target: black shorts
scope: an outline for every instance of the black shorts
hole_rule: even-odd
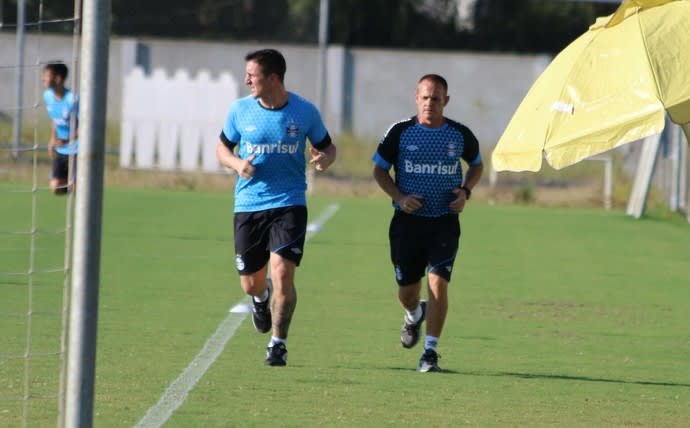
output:
[[[54,179],[67,180],[69,176],[69,155],[57,153],[55,159],[53,159],[51,177]],[[74,164],[74,169],[76,169],[76,157],[75,155]],[[75,175],[73,173],[73,178]]]
[[[449,215],[435,218],[412,215],[396,210],[390,225],[389,232],[391,260],[394,266],[398,285],[402,286],[414,284],[425,276],[426,269],[450,281],[452,271],[459,244],[460,234],[460,227],[458,215]]]
[[[303,206],[293,206],[254,212],[248,212],[234,213],[234,233],[236,257],[235,261],[238,272],[243,275],[255,273],[264,267],[269,260],[271,252],[276,253],[287,259],[293,261],[298,267],[302,258],[307,224],[307,208]]]

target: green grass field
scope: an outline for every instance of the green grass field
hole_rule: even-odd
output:
[[[388,255],[387,230],[391,209],[386,199],[334,199],[313,197],[309,205],[312,219],[330,203],[340,203],[340,209],[309,242],[297,279],[299,302],[288,345],[290,355],[287,369],[262,366],[268,335],[258,335],[246,318],[221,354],[165,425],[171,427],[289,426],[690,426],[690,262],[690,226],[652,218],[635,221],[615,211],[472,204],[462,216],[463,238],[451,288],[449,315],[439,349],[444,374],[421,374],[414,371],[422,349],[404,350],[398,342],[402,317]],[[188,365],[242,295],[233,266],[231,193],[107,189],[104,207],[95,416],[96,427],[134,426]],[[0,276],[0,426],[21,426],[25,360],[21,358],[26,348],[27,276]],[[59,349],[62,272],[33,275],[32,353],[51,353]],[[30,359],[28,426],[55,426],[58,355],[45,355]],[[37,204],[36,269],[48,269],[62,264],[62,235],[54,232],[64,224],[64,200],[41,192]],[[4,231],[30,229],[30,193],[7,193],[18,186],[0,185],[3,195],[0,210]],[[0,246],[0,272],[29,270],[29,236],[4,234]]]

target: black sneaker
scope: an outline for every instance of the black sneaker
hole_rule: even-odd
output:
[[[253,316],[252,319],[255,329],[260,333],[265,333],[272,329],[272,321],[270,309],[270,303],[272,291],[272,284],[268,278],[267,280],[267,287],[269,294],[267,299],[263,302],[256,302],[253,297],[251,300],[253,304],[252,309]]]
[[[418,368],[417,369],[418,372],[440,372],[442,371],[438,364],[439,355],[435,351],[431,349],[425,349],[425,350],[420,359]]]
[[[287,356],[288,352],[284,343],[279,343],[272,346],[267,347],[267,357],[265,361],[265,365],[270,366],[285,366],[287,363]]]
[[[401,342],[403,347],[408,348],[412,348],[419,342],[421,326],[425,318],[427,302],[423,300],[419,303],[422,310],[422,314],[420,319],[416,323],[408,324],[406,320],[401,330]]]

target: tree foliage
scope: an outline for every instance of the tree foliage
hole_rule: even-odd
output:
[[[616,4],[538,0],[333,0],[330,3],[329,42],[351,46],[386,47],[526,52],[557,52],[589,27],[597,16],[613,13]],[[112,0],[112,31],[115,35],[139,37],[144,36],[314,44],[318,38],[319,0]],[[74,16],[74,3],[70,1],[42,0],[27,0],[27,21],[36,21],[42,4],[44,20]],[[458,26],[458,6],[469,1],[473,3],[474,25],[469,27]],[[2,17],[5,24],[16,22],[16,0],[3,0]],[[42,31],[72,31],[71,23],[42,25]]]
[[[587,30],[597,17],[612,13],[618,5],[614,4],[601,4],[576,2],[533,0],[477,0],[474,8],[475,26],[472,43],[473,49],[484,50],[547,52],[558,52],[578,36]]]
[[[74,30],[75,3],[71,1],[56,1],[49,4],[49,0],[25,0],[25,15],[26,31],[33,31],[70,33]],[[17,17],[17,0],[0,0],[1,10],[0,18],[1,28],[5,31],[16,31]]]
[[[330,38],[333,42],[353,46],[382,46],[422,48],[452,48],[463,44],[463,39],[467,39],[467,35],[457,29],[455,19],[457,12],[455,1],[441,0],[422,2],[416,0],[392,2],[388,0],[342,0],[332,2],[332,11],[330,21]],[[443,15],[434,11],[446,11]]]

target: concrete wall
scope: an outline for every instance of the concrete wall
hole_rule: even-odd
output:
[[[465,124],[475,131],[485,152],[495,144],[529,87],[548,63],[549,58],[535,55],[481,54],[460,52],[346,48],[332,45],[327,53],[326,101],[321,113],[333,135],[345,130],[377,142],[391,123],[415,114],[414,93],[417,80],[425,73],[439,73],[448,80],[451,99],[446,111],[448,116]],[[113,121],[119,120],[121,113],[122,77],[137,64],[150,72],[161,67],[171,76],[177,69],[184,68],[193,76],[205,69],[215,76],[222,72],[230,72],[241,82],[244,75],[244,54],[265,44],[180,41],[143,38],[133,39],[112,37],[111,41],[108,86],[108,118]],[[26,45],[26,63],[34,65],[25,69],[25,105],[36,104],[36,85],[40,84],[40,63],[56,59],[72,63],[72,36],[50,36],[45,34],[40,37],[28,35]],[[319,50],[316,46],[274,45],[286,55],[288,66],[286,81],[287,88],[317,103]],[[16,48],[14,35],[3,32],[0,36],[0,114],[11,115],[14,104],[15,69],[7,66],[15,64]],[[241,85],[240,96],[248,94],[246,88]],[[220,127],[224,118],[218,118]]]
[[[347,96],[351,98],[349,117],[352,129],[359,134],[380,137],[390,123],[415,115],[414,93],[418,79],[426,73],[436,73],[445,77],[449,85],[450,101],[445,111],[446,115],[467,125],[476,133],[481,143],[493,146],[500,136],[515,110],[531,85],[547,63],[543,58],[536,56],[494,55],[485,54],[354,49],[348,52],[347,66],[351,69],[345,80]]]
[[[36,114],[40,120],[47,120],[47,115],[41,106],[43,90],[41,80],[43,64],[53,61],[64,61],[70,69],[68,78],[70,86],[73,86],[72,80],[76,75],[73,69],[73,60],[78,58],[80,54],[79,49],[75,51],[73,47],[73,40],[72,36],[46,35],[39,36],[28,34],[25,41],[25,49],[23,87],[24,98],[22,104],[24,111],[24,124],[31,123],[31,115]],[[16,63],[16,39],[12,33],[0,33],[0,119],[4,117],[11,117],[6,121],[0,120],[1,127],[12,127],[12,118],[16,108],[16,76],[17,72]],[[109,120],[118,120],[120,115],[123,67],[122,44],[124,39],[113,38],[110,45],[108,88],[108,114]],[[133,60],[124,64],[129,68],[133,67]]]

